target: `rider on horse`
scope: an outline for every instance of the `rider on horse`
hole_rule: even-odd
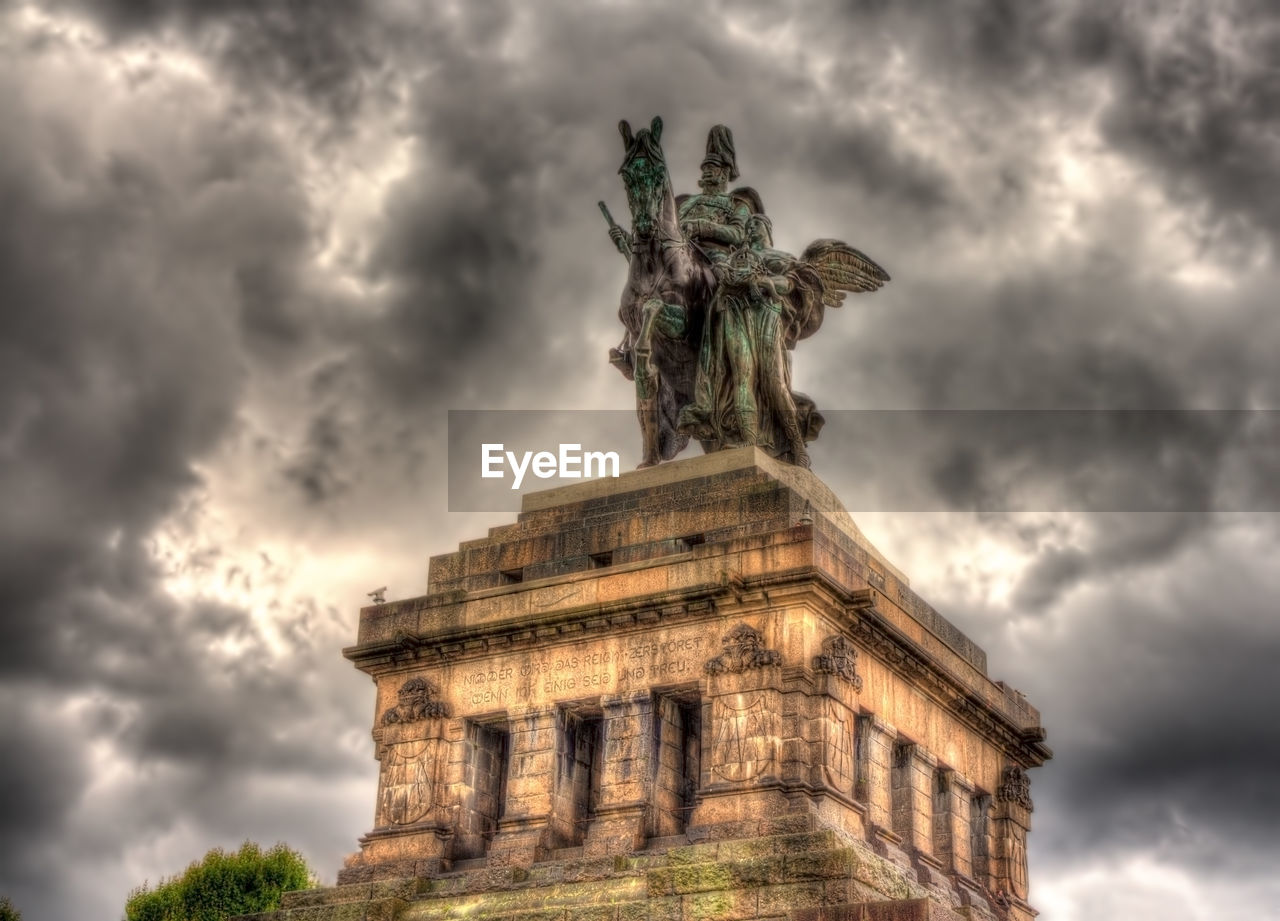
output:
[[[700,194],[677,196],[678,218],[684,236],[699,248],[709,261],[717,261],[745,242],[747,221],[751,214],[764,211],[752,189],[739,189],[730,194],[727,183],[739,177],[731,129],[723,125],[716,125],[710,130],[707,141],[707,153],[701,165]],[[631,256],[632,235],[618,224],[610,224],[609,233],[615,245],[624,256]]]
[[[701,165],[700,194],[677,198],[678,219],[686,238],[703,250],[710,261],[717,262],[746,241],[747,222],[753,210],[743,198],[729,193],[728,182],[738,178],[735,149],[731,132],[726,126],[716,125],[708,134],[706,156]]]

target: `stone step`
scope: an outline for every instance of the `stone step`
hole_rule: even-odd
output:
[[[570,913],[574,921],[603,916],[605,907],[637,900],[714,901],[722,896],[742,900],[742,893],[760,890],[773,908],[792,900],[845,901],[855,886],[864,886],[899,897],[910,898],[925,894],[920,887],[894,886],[893,871],[886,872],[885,861],[864,847],[852,846],[830,830],[817,832],[705,843],[627,857],[549,861],[522,871],[476,871],[422,881],[424,889],[411,898],[405,917],[420,921],[443,921],[482,914],[491,921],[501,915],[504,921],[549,921],[526,913]]]
[[[566,848],[552,853],[556,858],[527,867],[488,868],[482,860],[458,861],[451,872],[435,878],[417,880],[417,889],[407,897],[415,901],[453,900],[495,892],[537,891],[548,886],[566,887],[600,883],[627,888],[638,878],[655,894],[681,894],[714,890],[727,878],[749,885],[765,885],[782,880],[793,869],[804,878],[828,877],[848,873],[848,858],[838,856],[846,845],[835,833],[827,830],[749,839],[732,839],[648,850],[628,856],[583,858],[579,848]],[[567,897],[572,903],[580,899],[575,889],[566,888]]]
[[[551,850],[548,855],[548,861],[566,860],[583,856],[583,846],[579,845],[580,846],[568,847]]]
[[[389,898],[412,899],[427,891],[431,881],[424,879],[401,879],[298,890],[282,893],[281,909],[299,909],[374,901]]]
[[[744,839],[724,839],[612,858],[571,857],[523,868],[468,869],[438,877],[353,885],[290,894],[282,910],[252,921],[360,921],[393,917],[402,921],[783,921],[993,921],[967,907],[948,908],[926,898],[926,890],[864,845],[849,842],[830,830]]]
[[[964,921],[969,913],[959,914],[927,898],[906,900],[848,903],[795,910],[791,915],[792,921]]]
[[[677,865],[747,860],[787,853],[797,853],[841,847],[842,842],[830,829],[752,838],[738,838],[713,841],[706,841],[669,848],[664,855],[669,864]]]
[[[647,852],[658,851],[665,851],[672,848],[685,846],[691,843],[691,840],[687,834],[681,834],[672,836],[651,838],[647,840],[644,850]]]
[[[406,921],[441,921],[445,919],[464,918],[473,921],[481,914],[487,918],[499,915],[572,911],[576,920],[579,913],[595,907],[645,899],[647,892],[646,880],[640,871],[632,871],[627,875],[570,882],[557,879],[550,873],[540,876],[532,872],[512,888],[465,892],[448,892],[435,885],[446,880],[432,880],[431,890],[411,900],[401,916]],[[526,921],[537,921],[531,917]]]

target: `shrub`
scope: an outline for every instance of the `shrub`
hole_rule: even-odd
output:
[[[130,893],[125,906],[125,921],[224,921],[231,916],[277,910],[284,892],[314,886],[313,875],[301,854],[281,843],[264,852],[257,843],[246,841],[237,852],[228,853],[219,848],[209,851],[201,862],[194,862],[180,875],[161,881],[153,890],[145,883]]]

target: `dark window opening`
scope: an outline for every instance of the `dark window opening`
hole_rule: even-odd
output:
[[[854,799],[864,803],[869,802],[869,775],[870,771],[869,754],[869,734],[871,726],[871,717],[863,715],[858,715],[855,720],[854,750],[855,762]]]
[[[599,796],[603,763],[603,721],[599,714],[560,710],[557,767],[552,815],[553,833],[562,848],[583,844],[587,829],[594,816]]]
[[[500,571],[499,575],[501,584],[510,584],[521,583],[523,580],[523,568],[507,570]]]
[[[592,568],[603,568],[612,565],[613,554],[611,550],[602,552],[590,555],[591,564]]]
[[[705,543],[705,534],[698,534],[690,535],[679,538],[678,541],[682,552],[692,550],[694,547]]]
[[[910,743],[897,743],[893,750],[893,764],[891,772],[891,788],[892,830],[909,844],[913,840],[912,772],[912,764],[914,752],[914,745]]]
[[[951,776],[948,770],[941,768],[934,770],[933,779],[932,804],[932,842],[934,856],[948,863],[952,861],[954,854],[952,845],[951,786]]]
[[[985,885],[989,881],[990,865],[990,853],[989,816],[991,805],[991,795],[978,793],[970,801],[970,845],[974,879]]]
[[[695,803],[701,775],[701,707],[697,698],[661,694],[655,701],[654,712],[655,737],[658,761],[655,782],[652,836],[661,837],[682,834],[686,829]]]
[[[483,856],[496,833],[498,822],[505,810],[506,787],[510,756],[510,735],[504,724],[467,723],[467,735],[468,761],[463,790],[461,817],[455,840],[455,857],[463,859]]]

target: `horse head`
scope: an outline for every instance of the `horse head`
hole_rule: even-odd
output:
[[[663,207],[666,199],[671,197],[669,174],[660,141],[663,126],[661,118],[654,116],[649,128],[643,128],[633,135],[629,123],[623,119],[618,125],[624,141],[625,157],[619,171],[623,178],[632,220],[632,230],[638,240],[651,240],[663,220]]]

